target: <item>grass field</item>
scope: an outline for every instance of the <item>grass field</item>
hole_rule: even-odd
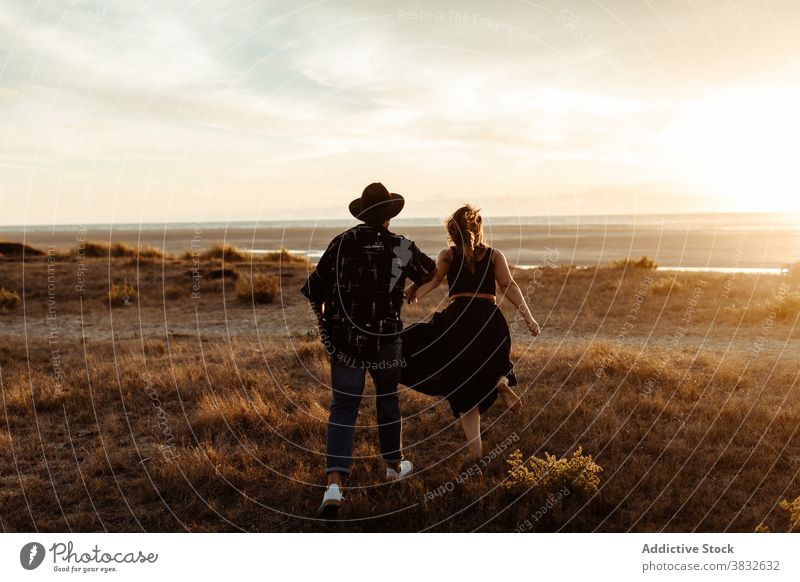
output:
[[[366,397],[359,418],[354,469],[340,523],[324,524],[314,514],[322,493],[325,425],[330,394],[325,352],[313,333],[313,317],[298,290],[310,266],[284,253],[254,260],[223,246],[196,255],[165,256],[156,249],[98,246],[90,252],[35,252],[8,244],[0,249],[0,417],[0,525],[4,531],[696,531],[784,531],[797,526],[780,502],[800,497],[800,329],[800,274],[797,267],[780,276],[656,271],[647,263],[588,268],[557,266],[517,272],[519,282],[544,330],[540,338],[531,339],[504,304],[515,340],[513,351],[524,407],[520,416],[510,416],[497,404],[484,419],[486,456],[479,473],[463,465],[462,435],[445,403],[403,390],[404,440],[418,473],[397,485],[382,483],[373,409]],[[515,451],[542,459],[552,478],[514,487],[507,462]],[[444,304],[441,292],[404,312],[405,322],[420,320]],[[601,468],[595,489],[576,482],[592,462]],[[593,461],[566,462],[578,448]]]

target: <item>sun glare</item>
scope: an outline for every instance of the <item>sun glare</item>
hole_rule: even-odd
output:
[[[797,163],[796,154],[800,149],[800,114],[785,92],[740,92],[704,100],[691,109],[680,124],[673,143],[677,157],[686,164],[687,179],[709,194],[727,200],[731,210],[754,210],[788,212],[800,212],[800,167]]]

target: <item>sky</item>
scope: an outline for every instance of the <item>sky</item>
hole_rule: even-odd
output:
[[[403,217],[442,217],[467,201],[496,216],[743,211],[800,211],[800,66],[800,5],[794,0],[582,0],[436,1],[284,1],[124,2],[120,0],[50,1],[7,0],[0,5],[0,225],[346,218],[348,204],[369,182],[380,181],[407,198]]]

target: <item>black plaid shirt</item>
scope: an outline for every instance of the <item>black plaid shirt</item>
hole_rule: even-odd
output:
[[[412,241],[383,227],[361,224],[346,231],[333,239],[301,291],[312,303],[325,305],[322,324],[323,340],[329,352],[337,351],[357,357],[373,357],[381,347],[395,338],[402,329],[400,316],[406,277],[418,284],[423,283],[436,269],[435,261],[420,251]]]

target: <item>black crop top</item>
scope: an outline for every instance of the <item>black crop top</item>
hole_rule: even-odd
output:
[[[494,271],[492,259],[493,249],[488,247],[484,252],[482,259],[474,262],[474,271],[470,271],[463,260],[463,255],[457,249],[453,249],[453,257],[447,275],[450,296],[461,293],[481,293],[495,295],[496,289]]]

